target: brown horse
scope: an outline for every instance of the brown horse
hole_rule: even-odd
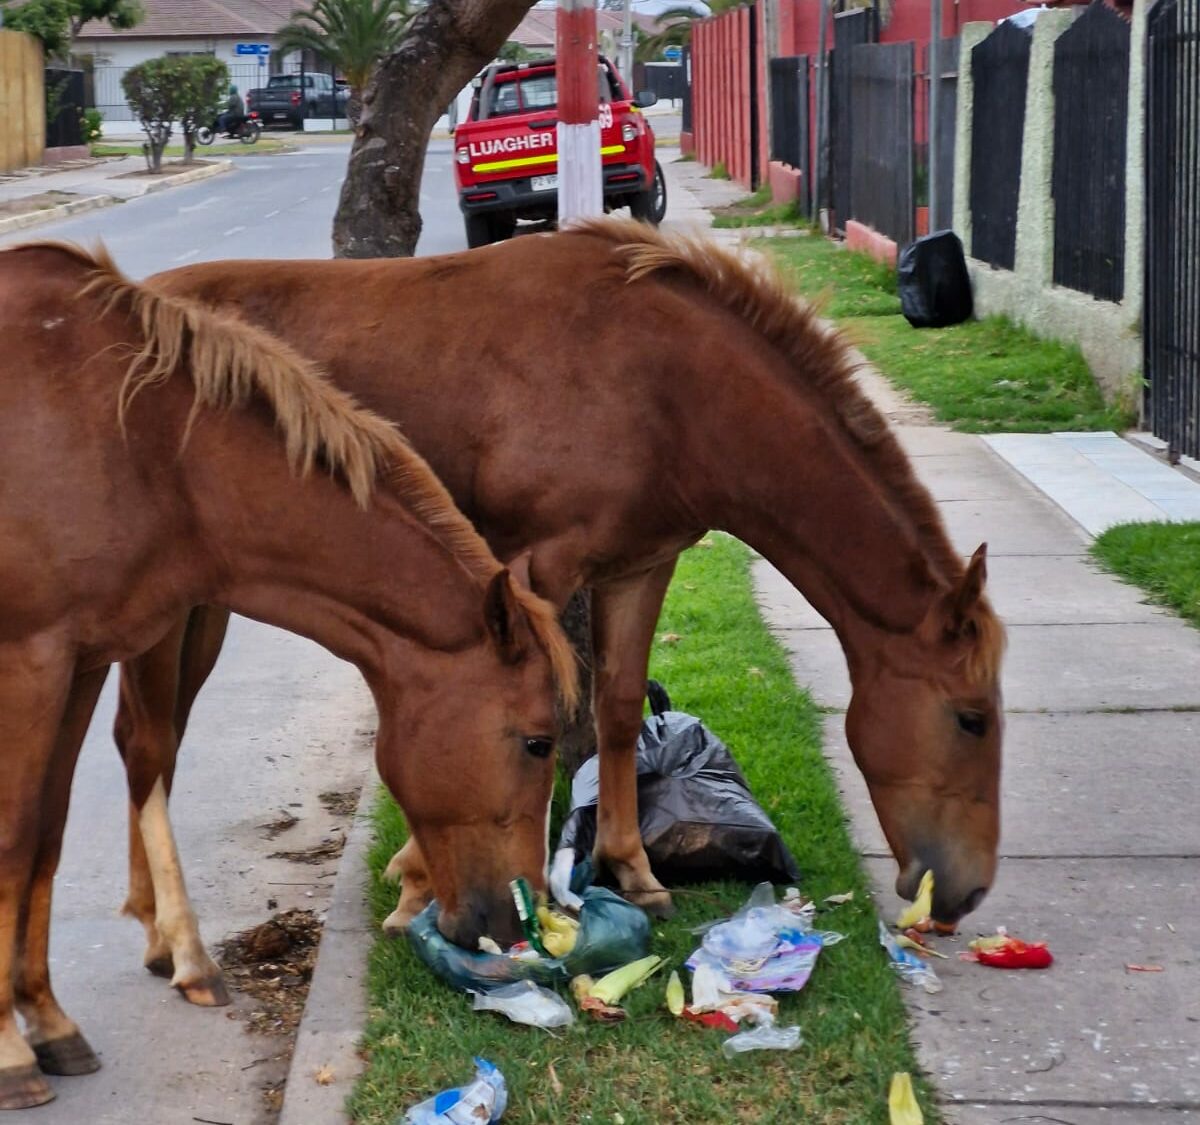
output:
[[[223,314],[140,288],[123,278],[106,257],[50,244],[0,253],[0,526],[0,1040],[0,1109],[35,1105],[53,1096],[41,1073],[76,1074],[96,1069],[97,1058],[52,993],[47,961],[51,894],[78,747],[110,662],[132,659],[158,643],[196,603],[217,603],[310,637],[362,669],[378,705],[377,765],[428,855],[444,933],[469,944],[484,933],[518,935],[508,882],[517,873],[542,881],[555,723],[555,679],[572,696],[575,661],[550,605],[514,584],[431,472],[388,422],[365,410],[280,342]],[[162,777],[129,758],[130,790],[152,860],[177,876]],[[196,925],[179,883],[160,920],[177,956],[178,983],[196,999],[218,999],[219,978],[198,976],[186,939]],[[215,973],[200,947],[199,971]]]
[[[147,284],[240,312],[326,366],[338,384],[402,425],[502,560],[532,551],[532,586],[560,607],[581,585],[593,587],[595,672],[594,709],[602,765],[598,855],[645,905],[666,898],[650,871],[638,835],[633,757],[652,635],[677,554],[713,526],[730,531],[771,559],[833,626],[845,651],[854,687],[846,731],[899,866],[898,890],[911,897],[923,869],[936,871],[936,915],[950,921],[975,908],[993,880],[996,860],[1002,715],[998,679],[1004,632],[984,596],[984,550],[966,568],[946,537],[938,512],[882,418],[856,387],[849,348],[770,276],[708,243],[670,238],[640,225],[609,220],[569,232],[523,238],[485,250],[422,260],[217,262],[161,273]],[[225,613],[196,609],[161,648],[126,666],[117,735],[126,755],[150,761],[169,784],[188,709],[219,651]],[[413,843],[392,864],[404,877],[404,896],[390,923],[401,927],[429,897],[419,848]],[[153,892],[135,825],[129,910],[143,920],[158,956]]]

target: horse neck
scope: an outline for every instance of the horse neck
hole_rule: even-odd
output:
[[[280,445],[257,427],[243,427],[237,415],[225,415],[221,421],[198,426],[181,460],[188,495],[206,557],[216,560],[213,597],[238,612],[308,637],[362,669],[373,688],[393,676],[392,664],[404,657],[397,651],[412,646],[455,652],[484,639],[483,585],[383,483],[377,486],[366,511],[355,504],[347,488],[318,469],[301,481],[289,471]]]
[[[930,537],[943,535],[939,527],[930,528],[879,475],[827,405],[768,373],[757,394],[738,393],[735,386],[711,401],[719,423],[704,435],[716,447],[708,457],[719,469],[710,486],[708,522],[737,536],[771,561],[838,632],[845,646],[882,629],[889,633],[912,631],[925,617],[936,595],[945,588],[949,576],[942,573],[949,545],[935,558]],[[753,417],[741,404],[754,402]]]

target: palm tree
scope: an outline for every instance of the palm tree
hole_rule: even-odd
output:
[[[280,54],[308,50],[332,64],[348,83],[350,91],[347,113],[351,126],[356,127],[361,113],[363,92],[379,61],[398,45],[405,32],[410,16],[409,0],[316,0],[310,10],[297,9],[277,34],[276,49]]]
[[[660,58],[664,49],[671,46],[683,47],[690,43],[692,25],[694,21],[721,14],[750,1],[748,0],[705,0],[710,11],[704,12],[692,7],[673,7],[659,14],[654,23],[664,30],[642,39],[637,44],[635,56],[639,61],[652,61]]]

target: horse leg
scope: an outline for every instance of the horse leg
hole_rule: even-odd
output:
[[[594,855],[598,865],[607,869],[616,877],[624,896],[653,913],[666,916],[672,910],[670,895],[652,873],[639,832],[635,749],[642,722],[649,654],[662,603],[676,564],[672,561],[632,579],[594,587],[592,607],[595,661],[593,703],[597,734],[600,790]]]
[[[114,733],[125,762],[130,786],[130,892],[124,910],[141,921],[147,932],[146,968],[159,975],[170,976],[174,986],[192,1003],[211,1006],[230,1002],[219,968],[206,953],[187,891],[167,809],[179,747],[195,697],[215,665],[226,630],[228,611],[211,607],[195,607],[154,648],[122,667],[121,701]]]
[[[432,886],[424,860],[415,838],[411,837],[393,857],[384,872],[385,880],[402,882],[401,895],[398,905],[383,923],[382,928],[389,936],[397,936],[406,931],[410,923],[432,900]]]
[[[37,1065],[37,1056],[18,1030],[14,1005],[19,936],[23,923],[34,864],[37,857],[42,813],[40,805],[63,714],[71,691],[73,672],[71,657],[56,643],[40,639],[22,644],[0,646],[0,766],[5,780],[0,789],[0,1109],[21,1109],[48,1102],[54,1095]]]
[[[84,1075],[99,1069],[101,1063],[73,1020],[64,1013],[52,992],[48,962],[52,891],[69,805],[70,791],[79,751],[108,671],[107,666],[76,676],[59,729],[53,756],[43,785],[41,803],[41,833],[19,935],[15,983],[16,1006],[25,1023],[25,1038],[35,1053],[41,1071],[57,1075]]]

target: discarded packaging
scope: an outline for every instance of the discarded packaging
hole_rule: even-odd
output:
[[[403,1120],[410,1125],[490,1125],[501,1120],[507,1105],[507,1086],[503,1075],[489,1060],[475,1057],[476,1072],[474,1079],[465,1087],[449,1089],[409,1109]]]
[[[923,1125],[924,1119],[913,1089],[911,1075],[906,1072],[895,1072],[892,1077],[888,1098],[889,1116],[889,1125]]]
[[[557,994],[530,981],[520,981],[487,993],[475,993],[473,1007],[477,1011],[489,1010],[500,1012],[514,1022],[544,1028],[555,1028],[569,1025],[574,1022],[574,1015],[567,1003]]]
[[[882,920],[879,924],[880,944],[883,946],[896,973],[907,983],[919,986],[929,993],[941,992],[942,985],[932,967],[921,957],[909,949],[902,948]]]
[[[583,892],[577,939],[571,951],[561,958],[544,956],[533,949],[516,947],[502,955],[469,951],[453,944],[437,930],[438,907],[435,901],[413,921],[406,935],[418,957],[436,974],[461,991],[487,992],[519,980],[529,979],[546,986],[564,985],[577,975],[603,973],[643,957],[649,944],[650,928],[648,917],[641,909],[604,888],[589,887]]]
[[[671,1014],[677,1017],[681,1016],[685,1000],[683,985],[677,971],[673,970],[667,983],[665,998],[667,1007]]]
[[[930,919],[932,913],[934,882],[934,878],[932,870],[927,870],[922,876],[917,894],[912,903],[902,910],[895,923],[897,930],[904,930],[921,925]]]
[[[673,710],[662,686],[652,682],[648,692],[652,713],[643,723],[636,749],[639,828],[653,872],[666,883],[677,883],[714,878],[794,882],[799,876],[797,865],[767,814],[755,800],[730,750],[697,717]],[[596,810],[599,794],[599,763],[595,756],[585,762],[573,779],[571,809],[561,831],[559,849],[571,849],[579,862],[592,853],[596,830]]]
[[[713,1029],[734,1032],[738,1031],[738,1024],[724,1013],[716,1010],[701,1012],[689,1007],[685,1007],[682,1014],[685,1019]]]
[[[960,953],[959,958],[998,968],[1011,969],[1046,969],[1054,962],[1045,942],[1027,943],[1002,932],[992,936],[972,940],[969,944],[969,952]]]
[[[760,1049],[791,1050],[798,1048],[803,1043],[800,1028],[794,1025],[782,1028],[775,1027],[772,1022],[763,1022],[751,1030],[741,1032],[726,1039],[722,1046],[722,1052],[729,1059],[738,1054]]]

